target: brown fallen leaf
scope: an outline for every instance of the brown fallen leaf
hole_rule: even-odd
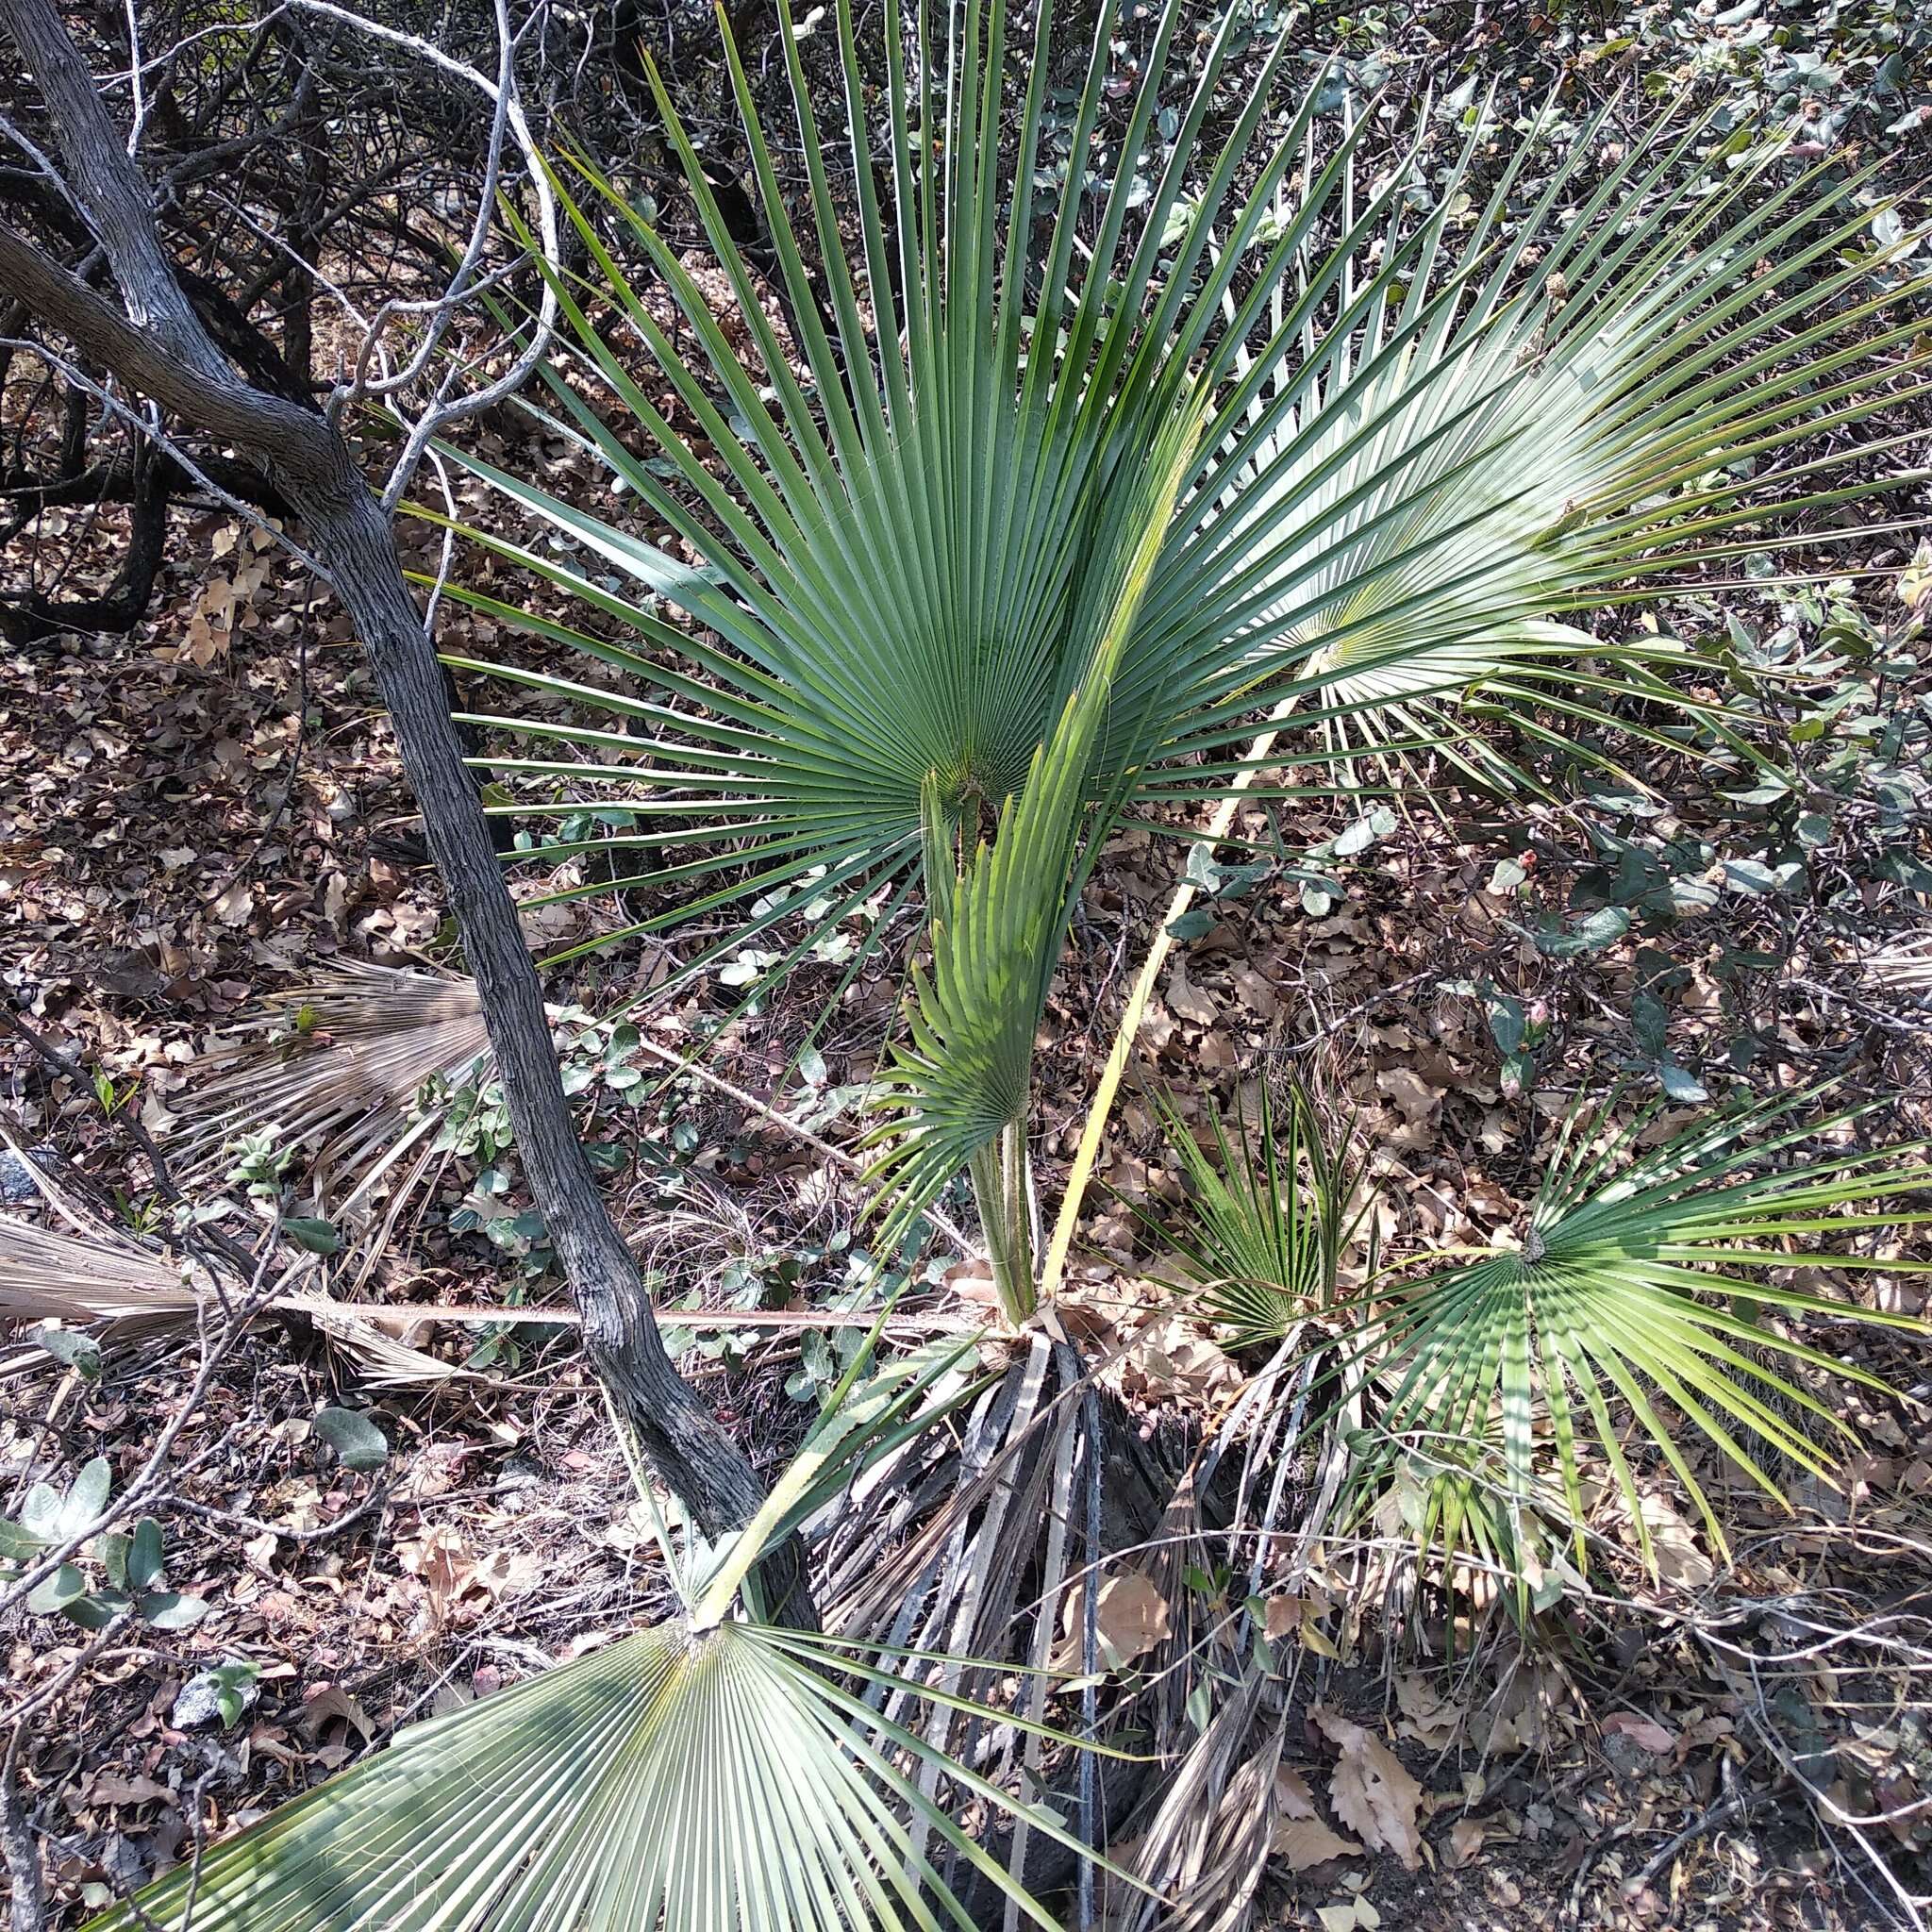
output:
[[[1487,1821],[1465,1818],[1457,1821],[1452,1827],[1444,1863],[1451,1869],[1458,1869],[1470,1863],[1480,1851],[1488,1834]]]
[[[329,1683],[306,1695],[304,1708],[298,1721],[301,1727],[312,1738],[319,1738],[329,1724],[339,1720],[358,1731],[365,1742],[374,1741],[375,1728],[359,1701],[337,1684]]]
[[[1288,1766],[1277,1766],[1274,1776],[1274,1801],[1280,1817],[1292,1821],[1315,1820],[1318,1815],[1309,1786],[1298,1772]]]
[[[1411,1125],[1426,1120],[1435,1112],[1442,1097],[1441,1093],[1428,1085],[1410,1068],[1395,1067],[1379,1072],[1375,1077],[1377,1088],[1394,1103]]]
[[[1374,1932],[1381,1924],[1380,1914],[1365,1896],[1358,1897],[1318,1908],[1317,1917],[1324,1932]]]
[[[1431,1678],[1418,1672],[1398,1673],[1394,1681],[1395,1695],[1403,1714],[1399,1731],[1431,1750],[1441,1750],[1454,1742],[1467,1718],[1467,1711],[1451,1697],[1444,1695]]]
[[[166,1787],[141,1774],[129,1777],[104,1769],[92,1776],[85,1788],[85,1803],[98,1806],[133,1806],[155,1801],[172,1801],[175,1794]]]
[[[1271,1855],[1284,1859],[1291,1872],[1300,1873],[1334,1858],[1365,1856],[1364,1846],[1337,1833],[1318,1819],[1278,1819],[1270,1844]]]
[[[1136,1570],[1107,1578],[1100,1588],[1095,1615],[1099,1669],[1113,1672],[1152,1649],[1168,1632],[1169,1615],[1168,1600],[1148,1576]],[[1069,1592],[1062,1619],[1063,1634],[1050,1660],[1055,1670],[1076,1671],[1082,1667],[1086,1608],[1084,1590],[1077,1585]]]
[[[1671,1754],[1675,1741],[1674,1734],[1656,1720],[1634,1711],[1626,1710],[1612,1713],[1602,1721],[1603,1731],[1624,1734],[1641,1748],[1660,1756]]]
[[[1712,1559],[1699,1547],[1690,1524],[1676,1510],[1666,1497],[1647,1494],[1640,1500],[1644,1523],[1648,1530],[1658,1574],[1662,1581],[1690,1590],[1700,1589],[1710,1582],[1715,1573]]]
[[[1422,1860],[1421,1838],[1415,1823],[1424,1796],[1422,1788],[1385,1744],[1365,1728],[1318,1706],[1311,1714],[1315,1724],[1341,1752],[1330,1784],[1330,1798],[1339,1820],[1358,1833],[1371,1848],[1395,1853],[1408,1872],[1417,1870]]]
[[[1176,956],[1168,977],[1164,996],[1168,1008],[1180,1019],[1203,1026],[1212,1025],[1220,1017],[1219,1008],[1214,1000],[1189,978],[1185,958]]]

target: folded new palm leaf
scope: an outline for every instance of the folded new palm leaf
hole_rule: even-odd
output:
[[[867,1703],[870,1687],[911,1688],[916,1699],[973,1708],[916,1677],[927,1661],[730,1614],[758,1552],[844,1468],[848,1474],[897,1429],[948,1365],[943,1357],[889,1371],[883,1391],[858,1391],[858,1415],[830,1414],[774,1494],[772,1505],[707,1577],[685,1570],[665,1548],[687,1607],[675,1618],[420,1726],[92,1921],[89,1931],[308,1932],[323,1926],[375,1925],[395,1932],[799,1932],[799,1928],[973,1926],[974,1920],[923,1847],[929,1833],[1032,1924],[1055,1922],[956,1821],[939,1793],[947,1788],[975,1808],[1009,1813],[1062,1843],[1074,1842],[1051,1812],[1002,1790]],[[999,1721],[1055,1736],[1005,1710]]]
[[[1581,1442],[1592,1434],[1653,1561],[1634,1473],[1614,1411],[1621,1407],[1683,1485],[1721,1548],[1724,1533],[1692,1468],[1685,1429],[1781,1502],[1782,1492],[1759,1458],[1768,1451],[1828,1480],[1833,1460],[1801,1421],[1850,1441],[1855,1432],[1828,1404],[1778,1371],[1804,1368],[1883,1391],[1879,1376],[1783,1332],[1815,1319],[1924,1330],[1924,1324],[1774,1285],[1764,1273],[1806,1261],[1847,1270],[1924,1271],[1931,1263],[1837,1250],[1811,1256],[1791,1250],[1793,1239],[1864,1235],[1932,1224],[1932,1206],[1881,1206],[1932,1191],[1924,1145],[1792,1156],[1801,1143],[1838,1133],[1866,1108],[1811,1124],[1790,1124],[1817,1095],[1786,1095],[1636,1151],[1657,1109],[1598,1142],[1572,1116],[1520,1250],[1440,1268],[1396,1292],[1393,1308],[1370,1332],[1384,1359],[1379,1429],[1391,1440],[1480,1442],[1500,1426],[1505,1479],[1526,1504],[1538,1494],[1536,1424],[1546,1418],[1563,1493],[1582,1548]]]
[[[981,799],[964,812],[935,778],[926,783],[923,828],[932,937],[931,974],[915,969],[908,1013],[911,1040],[896,1048],[881,1081],[881,1105],[896,1116],[873,1136],[891,1142],[872,1172],[892,1196],[887,1237],[903,1232],[946,1184],[1005,1131],[1023,1143],[1034,1042],[1073,908],[1118,796],[1090,801],[1094,751],[1109,718],[1120,715],[1114,689],[1120,661],[1166,529],[1180,472],[1192,458],[1205,396],[1185,397],[1163,427],[1143,468],[1115,493],[1074,622],[1074,634],[1091,639],[1079,681],[1017,791],[999,802],[992,840],[980,837]],[[990,1202],[1018,1213],[1024,1203],[1024,1180],[1016,1174],[1009,1188],[975,1174],[996,1273],[1015,1314],[1030,1302],[1025,1235]]]

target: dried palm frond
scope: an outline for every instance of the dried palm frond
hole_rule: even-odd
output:
[[[354,1216],[391,1170],[408,1162],[391,1191],[387,1227],[413,1191],[441,1164],[436,1141],[458,1092],[487,1078],[493,1065],[476,986],[459,974],[345,962],[267,997],[263,1010],[246,1019],[208,1057],[215,1070],[187,1099],[186,1171],[208,1173],[244,1137],[269,1134],[277,1151],[298,1151],[308,1157],[308,1185],[334,1217]]]
[[[204,1306],[220,1305],[207,1277],[103,1222],[80,1223],[71,1206],[65,1210],[75,1227],[68,1233],[0,1216],[0,1324],[58,1324],[67,1328],[103,1324],[108,1335],[132,1340],[194,1325]],[[468,1377],[469,1374],[399,1340],[379,1324],[394,1318],[387,1311],[345,1307],[324,1294],[294,1291],[291,1285],[315,1267],[313,1257],[292,1257],[266,1307],[305,1317],[355,1361],[359,1378],[374,1388],[424,1388]]]
[[[1932,992],[1932,932],[1923,937],[1883,949],[1870,957],[1865,963],[1866,973],[1873,981],[1899,991],[1913,992]]]
[[[147,1327],[158,1322],[172,1323],[195,1307],[198,1295],[170,1258],[108,1228],[94,1234],[68,1233],[0,1217],[0,1321],[26,1323],[107,1321]]]

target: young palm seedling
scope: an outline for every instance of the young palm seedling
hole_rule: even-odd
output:
[[[1784,1332],[1799,1318],[1923,1330],[1924,1324],[1780,1287],[1764,1276],[1801,1258],[1849,1271],[1923,1272],[1929,1263],[1838,1250],[1800,1257],[1789,1243],[1932,1224],[1932,1207],[1882,1205],[1932,1189],[1924,1145],[1876,1151],[1854,1146],[1792,1159],[1805,1141],[1840,1137],[1866,1108],[1810,1124],[1799,1118],[1816,1093],[1779,1097],[1641,1147],[1661,1102],[1621,1129],[1593,1137],[1577,1110],[1567,1123],[1520,1248],[1439,1267],[1391,1292],[1391,1307],[1369,1331],[1383,1360],[1376,1428],[1386,1439],[1480,1443],[1500,1430],[1499,1487],[1522,1507],[1543,1508],[1548,1492],[1537,1471],[1537,1424],[1548,1422],[1563,1502],[1583,1557],[1582,1444],[1592,1437],[1639,1535],[1646,1563],[1656,1560],[1618,1411],[1627,1414],[1696,1506],[1720,1551],[1724,1535],[1688,1453],[1696,1439],[1781,1505],[1784,1494],[1759,1458],[1768,1449],[1828,1482],[1833,1458],[1793,1418],[1806,1415],[1844,1443],[1857,1440],[1851,1425],[1819,1394],[1790,1378],[1800,1368],[1882,1391],[1874,1374]]]
[[[1061,64],[1052,5],[1040,7],[1024,92],[1006,98],[1007,8],[979,0],[943,14],[883,12],[884,101],[866,90],[850,5],[835,9],[849,160],[836,180],[792,36],[777,36],[796,101],[808,229],[794,226],[736,50],[724,49],[793,329],[781,337],[666,93],[658,99],[750,351],[743,360],[683,258],[618,183],[578,167],[582,280],[552,273],[575,350],[549,370],[551,432],[574,439],[682,553],[475,458],[468,467],[561,540],[554,549],[474,531],[475,541],[568,594],[577,622],[469,590],[475,608],[601,663],[595,686],[506,663],[464,665],[542,692],[583,723],[479,716],[481,726],[541,741],[533,757],[493,759],[527,817],[568,816],[587,795],[631,815],[605,867],[641,914],[600,940],[726,922],[682,961],[687,975],[769,936],[765,979],[785,974],[861,907],[874,915],[852,974],[922,885],[937,938],[931,981],[889,1094],[908,1147],[884,1168],[902,1213],[971,1171],[1011,1319],[1030,1309],[1024,1053],[1079,884],[1109,824],[1139,801],[1187,803],[1299,761],[1347,783],[1355,755],[1431,752],[1494,783],[1520,772],[1521,750],[1618,729],[1691,739],[1723,724],[1666,678],[1679,646],[1590,634],[1574,621],[1693,568],[1708,590],[1737,558],[1833,535],[1848,506],[1902,481],[1880,474],[1891,443],[1842,436],[1911,388],[1925,288],[1870,239],[1864,176],[1793,167],[1750,130],[1579,128],[1507,127],[1483,111],[1458,153],[1422,137],[1369,177],[1369,119],[1324,125],[1319,90],[1281,102],[1282,43],[1262,56],[1219,147],[1203,135],[1238,41],[1235,13],[1186,56],[1177,0],[1152,17],[1098,200],[1041,191],[1043,104]],[[1103,716],[1068,732],[1140,535],[1121,501],[1143,484],[1189,396],[1203,424],[1173,487],[1162,544],[1106,668]],[[1108,88],[1117,21],[1103,8],[1073,104],[1072,177],[1083,177]],[[954,893],[998,923],[1001,967],[944,963]],[[658,297],[625,277],[619,244],[646,259],[700,355],[681,354]],[[1517,754],[1475,743],[1463,700],[1507,710]],[[1172,67],[1192,64],[1165,153],[1153,131]],[[1042,786],[1074,799],[1074,835],[1021,801]],[[531,856],[560,865],[588,844],[558,838]],[[1025,867],[996,855],[1017,837],[1035,841]]]
[[[1309,1316],[1330,1312],[1342,1298],[1343,1264],[1357,1240],[1371,1234],[1364,1160],[1357,1154],[1353,1124],[1331,1143],[1308,1090],[1291,1080],[1280,1101],[1265,1078],[1253,1088],[1257,1117],[1252,1137],[1243,1112],[1233,1139],[1218,1115],[1212,1120],[1213,1152],[1204,1147],[1168,1095],[1158,1101],[1160,1123],[1187,1186],[1187,1197],[1175,1214],[1141,1213],[1170,1244],[1193,1285],[1193,1299],[1205,1319],[1226,1327],[1236,1347],[1276,1344],[1291,1337]],[[1375,1259],[1372,1249],[1364,1265],[1373,1274]]]

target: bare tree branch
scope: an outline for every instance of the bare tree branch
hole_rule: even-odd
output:
[[[10,229],[0,228],[0,276],[40,318],[70,336],[87,355],[188,423],[258,460],[294,507],[312,552],[354,620],[378,680],[476,984],[529,1183],[581,1313],[587,1349],[626,1430],[707,1535],[717,1536],[746,1522],[761,1496],[751,1466],[667,1357],[633,1259],[601,1198],[563,1094],[539,983],[445,701],[441,668],[402,575],[390,523],[334,425],[321,414],[243,380],[225,358],[184,293],[158,242],[148,190],[50,0],[0,0],[0,17],[45,92],[72,191],[104,246],[122,302],[118,308]],[[809,1616],[801,1579],[774,1580],[773,1597]]]

